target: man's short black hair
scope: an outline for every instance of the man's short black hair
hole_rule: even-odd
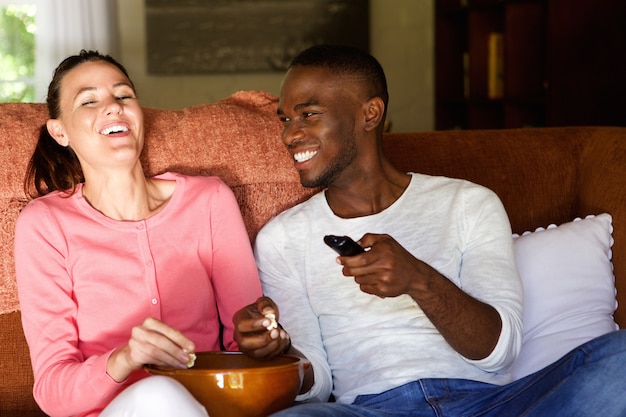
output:
[[[385,74],[383,69],[379,62],[373,56],[367,52],[355,47],[342,45],[320,44],[311,47],[303,51],[292,60],[289,68],[300,66],[323,67],[335,74],[360,79],[372,88],[371,97],[380,97],[384,102],[386,110],[389,99]]]

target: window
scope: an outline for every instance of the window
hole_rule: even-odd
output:
[[[36,26],[35,22],[36,6],[31,4],[13,4],[9,5],[0,3],[0,102],[34,102],[36,97],[35,86],[35,38]]]
[[[116,0],[0,0],[0,102],[9,101],[44,102],[46,97],[48,87],[54,68],[67,56],[76,54],[82,49],[97,49],[104,53],[115,55],[117,44],[115,16],[116,16]]]

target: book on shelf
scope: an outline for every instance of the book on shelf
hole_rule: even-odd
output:
[[[487,73],[488,89],[487,94],[489,99],[500,99],[504,97],[504,38],[503,33],[497,32],[491,32],[488,37],[488,75]]]

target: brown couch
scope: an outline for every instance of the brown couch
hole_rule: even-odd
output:
[[[626,300],[626,128],[600,127],[569,127],[563,128],[475,131],[451,131],[386,134],[384,146],[390,159],[403,170],[465,178],[489,187],[499,194],[511,219],[513,231],[519,233],[552,223],[560,224],[576,217],[605,212],[612,214],[614,230],[613,262],[620,305]],[[258,229],[274,214],[307,197],[311,191],[302,188],[280,139],[281,127],[275,114],[276,99],[262,92],[240,92],[222,102],[191,107],[180,110],[145,108],[146,129],[145,168],[150,174],[170,170],[193,174],[218,175],[232,187],[238,199],[251,239],[255,238]],[[42,415],[32,399],[32,378],[27,347],[21,328],[19,308],[16,296],[12,249],[14,220],[25,201],[22,185],[24,169],[36,140],[38,128],[47,118],[45,106],[40,104],[1,104],[0,109],[1,170],[0,207],[2,215],[0,242],[4,254],[0,259],[0,396],[0,416],[28,416]],[[615,318],[621,327],[626,327],[626,309],[620,306]]]

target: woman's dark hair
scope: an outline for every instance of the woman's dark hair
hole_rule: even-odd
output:
[[[26,194],[33,198],[57,190],[71,190],[70,195],[75,191],[77,185],[84,180],[83,173],[79,161],[71,148],[59,145],[49,133],[45,123],[41,128],[37,144],[28,165],[24,181],[24,187]],[[101,61],[109,63],[118,68],[129,80],[134,91],[134,86],[126,69],[111,56],[102,54],[96,51],[81,50],[79,54],[70,56],[63,60],[55,70],[48,88],[47,103],[49,118],[54,119],[60,117],[60,99],[61,81],[68,72],[80,65],[87,62]]]

